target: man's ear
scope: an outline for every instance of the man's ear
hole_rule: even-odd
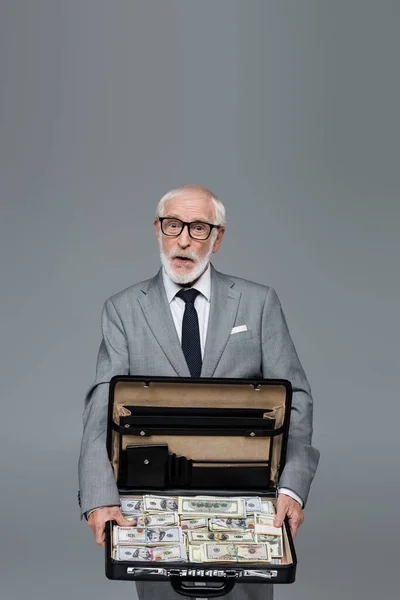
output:
[[[214,242],[212,252],[215,253],[217,252],[221,243],[225,232],[225,228],[223,227],[221,227],[218,231],[217,237],[216,238]]]
[[[158,219],[156,218],[154,221],[154,226],[156,234],[158,241],[160,241],[160,233],[161,235],[160,228],[160,223]]]

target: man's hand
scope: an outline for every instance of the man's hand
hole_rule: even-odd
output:
[[[293,539],[297,534],[297,530],[304,521],[304,517],[302,509],[299,503],[291,497],[284,494],[279,494],[276,506],[276,514],[274,520],[274,527],[281,527],[286,516],[288,517],[289,524]]]
[[[112,520],[116,521],[118,525],[130,527],[137,525],[137,521],[128,521],[123,517],[119,506],[108,506],[106,507],[98,508],[91,513],[88,518],[88,524],[95,536],[95,543],[105,548],[105,522]]]

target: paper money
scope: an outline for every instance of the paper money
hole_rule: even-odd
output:
[[[115,546],[123,543],[132,545],[136,543],[140,544],[144,544],[146,542],[145,529],[141,528],[114,526],[113,531],[113,545]]]
[[[254,519],[251,518],[247,519],[231,518],[209,518],[209,527],[211,531],[242,531],[254,527]]]
[[[137,515],[137,526],[153,527],[156,526],[164,526],[179,525],[179,517],[177,512],[172,512],[170,513],[161,513],[145,514]]]
[[[114,560],[121,561],[152,561],[152,552],[153,548],[149,548],[144,546],[116,546],[114,549]]]
[[[180,523],[182,530],[202,529],[206,528],[207,530],[208,526],[208,518],[199,518],[197,519],[190,519],[192,520],[181,519]]]
[[[173,562],[189,560],[196,563],[264,563],[281,564],[283,559],[283,541],[282,528],[274,528],[273,523],[275,512],[274,502],[257,496],[230,497],[203,495],[184,497],[149,494],[144,496],[124,496],[120,498],[121,510],[125,518],[132,521],[132,527],[122,527],[114,525],[112,535],[114,559],[121,560],[151,562]]]
[[[178,510],[178,504],[177,497],[169,496],[161,496],[145,495],[143,499],[144,503],[144,510],[148,512],[154,512],[163,511],[174,512]]]
[[[255,520],[257,523],[261,523],[269,525],[273,525],[275,515],[266,514],[262,513],[256,513],[254,516]]]
[[[256,534],[262,534],[276,536],[282,536],[282,528],[277,528],[270,524],[265,524],[257,522],[256,522],[254,526],[254,530]]]
[[[250,516],[251,517],[246,518],[246,529],[254,529],[255,519],[254,520],[254,515]]]
[[[268,544],[250,544],[246,545],[236,544],[220,544],[206,543],[201,545],[204,562],[269,562],[271,558]]]
[[[183,544],[179,545],[158,547],[132,546],[116,546],[114,553],[114,560],[123,561],[134,561],[157,562],[162,561],[166,562],[170,561],[179,562],[188,560],[186,550]]]
[[[212,541],[214,542],[218,541],[218,537],[220,532],[206,531],[190,530],[186,532],[187,539],[189,544],[199,544],[199,543]]]
[[[255,527],[257,526],[256,534],[278,535],[282,536],[282,528],[280,527],[278,528],[273,526],[274,520],[274,515],[268,515],[259,513],[255,515]]]
[[[194,515],[197,516],[208,516],[229,517],[233,517],[242,518],[246,517],[246,512],[244,500],[238,497],[234,498],[214,497],[179,497],[179,504],[178,513],[185,517]]]
[[[262,501],[261,504],[261,511],[257,511],[255,512],[260,512],[269,515],[275,515],[275,508],[273,502],[269,501]]]
[[[143,498],[141,497],[134,498],[130,497],[128,498],[120,497],[121,507],[121,512],[125,515],[131,515],[135,513],[142,513],[144,509]]]
[[[253,531],[249,530],[240,533],[236,532],[202,531],[192,531],[187,531],[187,539],[190,544],[195,544],[213,541],[219,543],[224,543],[228,542],[237,543],[255,543],[255,536]]]
[[[122,544],[137,545],[156,546],[162,544],[175,544],[182,543],[183,541],[182,531],[180,527],[176,527],[164,528],[160,527],[148,528],[139,528],[115,526],[113,533],[113,541],[114,545]]]
[[[262,503],[260,498],[258,497],[254,497],[246,498],[248,497],[242,499],[246,502],[245,503],[246,511],[247,515],[262,512]]]
[[[277,558],[283,556],[283,539],[282,535],[276,535],[256,534],[256,543],[268,543],[270,548],[271,553],[271,557]]]
[[[153,548],[153,561],[174,561],[183,560],[187,561],[187,552],[184,544],[179,544],[181,545],[160,547]]]
[[[192,562],[203,562],[203,557],[202,546],[198,545],[191,545],[188,547],[189,557],[189,561]]]

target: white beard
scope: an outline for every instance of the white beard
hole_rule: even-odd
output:
[[[162,240],[160,244],[160,255],[162,264],[171,280],[178,284],[185,285],[193,282],[198,279],[207,268],[216,236],[215,235],[211,237],[209,249],[207,253],[201,261],[192,250],[179,251],[175,249],[172,253],[172,257],[166,255],[162,246]],[[171,263],[173,258],[178,255],[181,256],[186,256],[194,261],[194,266],[190,272],[180,272],[172,267]]]

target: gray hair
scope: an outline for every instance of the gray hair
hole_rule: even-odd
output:
[[[180,195],[183,190],[197,188],[201,190],[209,195],[213,203],[215,211],[215,219],[214,225],[225,226],[226,222],[226,210],[223,204],[214,193],[210,190],[206,188],[199,186],[185,185],[178,188],[173,189],[166,193],[160,200],[157,206],[156,211],[155,218],[157,219],[160,217],[164,216],[164,211],[166,202],[170,200],[174,199]]]

